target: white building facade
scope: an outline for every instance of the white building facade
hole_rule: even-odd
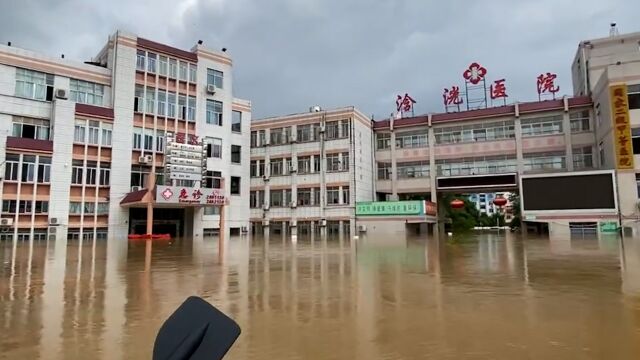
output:
[[[232,88],[232,60],[226,53],[208,49],[199,44],[185,51],[119,31],[109,37],[108,42],[92,61],[83,63],[45,56],[12,46],[0,45],[0,159],[3,163],[3,178],[0,190],[2,201],[2,238],[57,237],[124,237],[130,233],[145,231],[146,209],[140,202],[150,174],[156,173],[155,184],[205,188],[222,186],[229,203],[224,207],[227,231],[240,233],[249,226],[249,188],[248,173],[251,102],[234,98]],[[176,205],[154,210],[158,231],[171,233],[177,236],[196,236],[219,231],[218,207]],[[206,168],[201,181],[171,180],[164,176],[167,134],[202,141],[206,154]]]
[[[312,233],[333,235],[344,234],[355,234],[355,202],[372,201],[374,195],[372,136],[372,122],[358,110],[352,107],[325,111],[314,106],[309,112],[285,116],[255,120],[251,125],[250,199],[252,230],[254,234],[274,235],[287,234],[307,235]]]

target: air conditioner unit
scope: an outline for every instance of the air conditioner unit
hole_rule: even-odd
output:
[[[9,218],[3,218],[1,219],[0,220],[0,226],[12,226],[13,224],[13,219]]]
[[[366,225],[360,225],[358,226],[358,230],[361,234],[362,233],[367,231]]]
[[[206,88],[206,92],[209,94],[215,94],[217,89],[216,88],[214,84],[208,84]]]
[[[295,173],[297,172],[297,168],[293,165],[290,165],[289,168],[289,173]]]
[[[248,227],[246,226],[242,226],[241,228],[241,232],[244,233],[248,233]]]
[[[269,181],[269,175],[265,174],[264,176],[263,174],[263,180],[265,181]]]
[[[269,204],[265,203],[264,203],[262,207],[262,208],[264,211],[268,211],[269,209]]]
[[[66,89],[56,89],[55,92],[55,96],[57,99],[61,99],[66,100],[67,98],[67,93]]]
[[[297,208],[297,203],[294,201],[293,200],[290,204],[290,207],[293,209]]]
[[[145,156],[147,163],[151,163],[153,160],[153,156],[151,155],[145,155]]]
[[[322,133],[324,133],[326,129],[325,128],[325,124],[323,123],[321,124],[320,125],[319,132]]]
[[[268,227],[269,225],[269,220],[263,220],[262,222],[262,226],[264,227]]]
[[[290,143],[296,143],[297,141],[296,136],[294,135],[290,135],[289,140]]]
[[[136,192],[142,190],[142,187],[140,186],[132,186],[131,188],[131,192]]]
[[[320,106],[316,105],[317,106],[313,106],[309,108],[309,112],[318,112],[322,111],[322,108]]]
[[[322,227],[326,227],[327,223],[326,219],[321,219],[320,222],[320,226]]]
[[[141,164],[149,164],[151,163],[153,159],[152,155],[141,155],[140,157],[139,155],[138,162]]]
[[[58,225],[59,223],[58,218],[50,218],[49,221],[49,225]]]
[[[342,164],[338,164],[337,171],[343,171],[343,166]]]
[[[49,234],[55,234],[57,231],[57,227],[49,227],[48,232],[49,230]]]

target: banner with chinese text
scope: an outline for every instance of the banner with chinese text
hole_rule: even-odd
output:
[[[358,202],[356,205],[356,216],[373,216],[396,215],[435,215],[436,210],[435,203],[417,200],[419,201],[396,201],[374,202]]]
[[[156,188],[156,203],[171,204],[178,204],[198,206],[216,206],[225,204],[225,197],[222,189],[215,189],[173,186],[162,186],[158,185]]]
[[[615,85],[610,87],[612,122],[616,155],[616,169],[634,169],[634,158],[631,137],[631,129],[628,104],[627,92],[627,88],[625,84]]]

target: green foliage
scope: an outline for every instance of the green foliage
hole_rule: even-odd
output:
[[[520,202],[520,198],[518,193],[511,193],[509,197],[509,201],[510,201],[512,205],[512,209],[513,217],[510,224],[509,225],[512,230],[514,230],[521,227],[521,221]]]
[[[454,233],[465,232],[471,230],[476,226],[478,217],[480,215],[474,203],[469,200],[466,196],[452,194],[448,194],[443,197],[446,208],[446,214],[451,220],[451,228]],[[460,209],[451,209],[451,203],[455,198],[464,201],[464,207]]]

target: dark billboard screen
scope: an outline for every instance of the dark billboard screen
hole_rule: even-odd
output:
[[[615,209],[613,179],[610,173],[604,174],[593,174],[583,175],[522,178],[522,195],[523,207],[525,211],[550,210],[608,209]]]

